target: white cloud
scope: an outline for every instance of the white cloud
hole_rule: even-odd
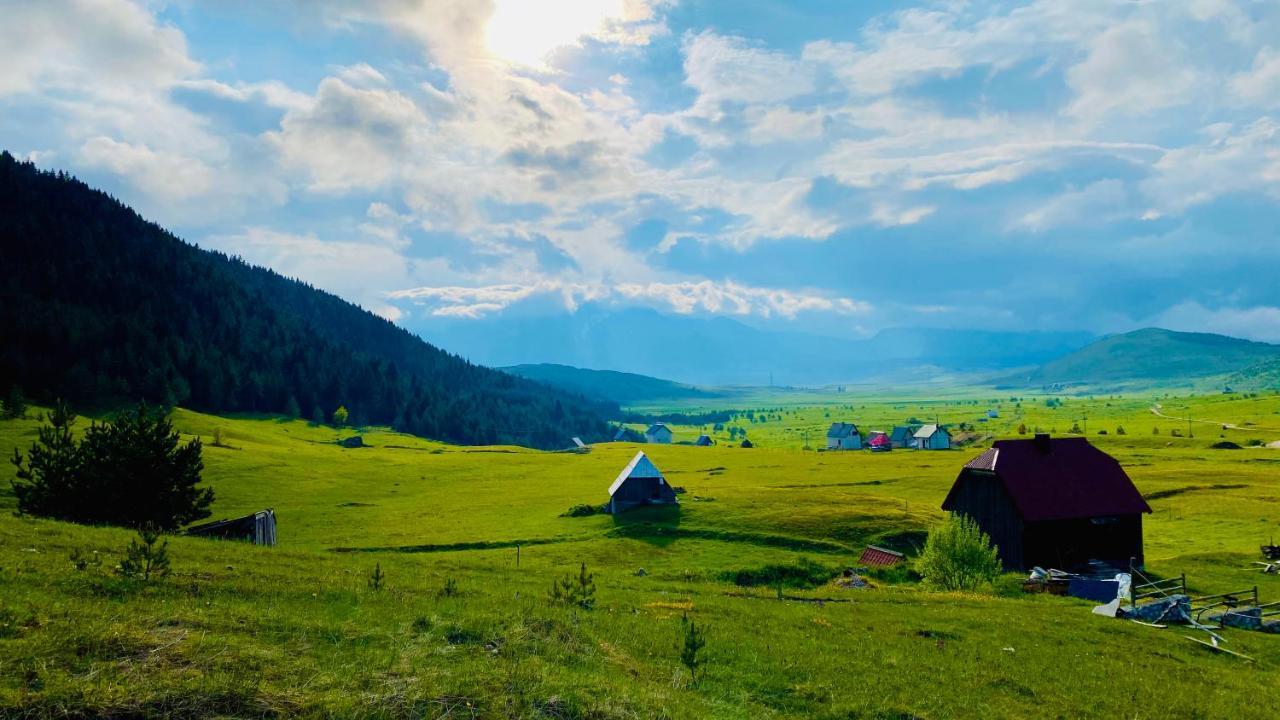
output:
[[[1280,308],[1269,306],[1231,307],[1208,308],[1196,301],[1187,301],[1174,306],[1150,319],[1150,324],[1170,329],[1191,332],[1208,332],[1274,343],[1280,342]]]
[[[624,283],[579,282],[545,278],[530,284],[508,284],[474,287],[453,286],[412,288],[391,293],[389,298],[413,301],[431,306],[433,315],[477,318],[502,310],[512,305],[540,296],[557,296],[569,310],[586,301],[619,301],[645,304],[684,314],[700,311],[727,314],[790,318],[804,312],[833,312],[843,314],[866,314],[872,307],[867,303],[846,298],[781,289],[750,287],[730,281],[700,281]]]
[[[140,189],[153,197],[164,200],[183,200],[203,195],[210,191],[215,175],[209,167],[197,159],[171,153],[154,151],[145,146],[119,142],[107,137],[98,136],[88,139],[80,149],[80,160],[87,166],[107,169],[127,179]]]
[[[0,95],[46,91],[57,88],[106,96],[117,93],[123,87],[145,87],[168,84],[195,72],[200,66],[188,57],[184,35],[176,28],[158,23],[144,7],[127,0],[42,0],[38,2],[6,3],[0,25]]]
[[[1236,192],[1256,192],[1280,199],[1280,122],[1265,116],[1239,129],[1227,124],[1215,124],[1204,129],[1205,142],[1169,150],[1155,163],[1153,175],[1141,183],[1141,190],[1157,214],[1179,213],[1190,207],[1208,202],[1225,194]]]
[[[407,155],[414,145],[414,135],[428,131],[427,119],[410,99],[396,91],[353,87],[341,79],[331,77],[321,81],[313,102],[307,107],[290,110],[281,122],[281,130],[268,135],[278,147],[285,162],[307,173],[311,189],[323,192],[375,187],[385,182],[409,161]]]
[[[1010,224],[1011,228],[1039,232],[1060,226],[1084,224],[1095,225],[1103,224],[1131,216],[1128,191],[1122,180],[1108,179],[1095,182],[1077,190],[1070,190],[1050,199],[1046,202],[1014,219]]]
[[[1077,94],[1068,110],[1071,114],[1093,122],[1112,112],[1124,112],[1141,115],[1190,102],[1197,87],[1204,79],[1198,70],[1183,60],[1181,48],[1154,24],[1134,21],[1108,28],[1094,39],[1084,60],[1067,71],[1067,82]]]
[[[708,31],[687,38],[684,47],[686,84],[699,92],[699,104],[709,106],[706,112],[713,112],[712,108],[724,102],[757,103],[776,102],[803,95],[816,89],[814,73],[799,61],[783,53],[752,45],[742,38],[721,35]]]
[[[1280,52],[1272,47],[1266,47],[1258,51],[1251,69],[1240,73],[1231,79],[1231,88],[1238,99],[1246,103],[1267,107],[1274,107],[1280,104]]]

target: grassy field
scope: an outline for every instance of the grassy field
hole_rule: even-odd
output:
[[[1258,585],[1264,600],[1280,600],[1280,579],[1253,571],[1258,545],[1280,528],[1280,449],[1211,450],[1214,441],[1280,440],[1280,398],[1231,395],[1061,398],[1061,404],[970,390],[938,401],[833,395],[830,403],[767,406],[765,421],[736,418],[759,448],[666,446],[644,448],[683,493],[679,511],[640,511],[622,516],[562,517],[574,504],[603,502],[609,482],[639,447],[605,443],[587,455],[448,446],[377,429],[365,432],[366,449],[341,449],[332,441],[349,433],[271,418],[220,418],[179,410],[174,419],[181,431],[208,439],[219,428],[230,448],[205,447],[206,478],[217,494],[215,518],[273,506],[279,518],[279,547],[265,548],[179,537],[169,540],[175,574],[145,587],[110,573],[130,538],[128,532],[14,517],[6,487],[0,506],[0,716],[63,716],[680,717],[1280,717],[1280,636],[1226,630],[1229,647],[1257,658],[1254,664],[1210,653],[1181,634],[1093,616],[1084,600],[1021,595],[1015,575],[980,596],[933,593],[902,577],[854,591],[821,580],[850,565],[867,541],[912,549],[940,516],[939,505],[962,463],[995,437],[1016,436],[1019,424],[1063,433],[1087,417],[1089,438],[1121,460],[1156,511],[1146,522],[1148,567],[1160,574],[1186,573],[1193,589],[1211,593]],[[804,429],[815,446],[833,420],[854,420],[864,429],[888,429],[911,418],[973,423],[972,446],[947,452],[823,453],[802,450]],[[547,588],[584,562],[595,575],[597,606],[579,611],[550,604]],[[706,628],[705,668],[695,682],[678,660],[684,616]],[[772,565],[807,570],[816,580],[778,590],[735,583]],[[0,450],[30,445],[35,420],[0,421]],[[73,549],[105,558],[102,566],[76,570],[68,558]],[[368,587],[375,564],[387,575],[383,588]],[[677,428],[678,439],[692,439],[697,428]],[[1001,417],[977,423],[993,407]]]

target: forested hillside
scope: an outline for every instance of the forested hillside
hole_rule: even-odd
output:
[[[586,369],[556,364],[529,364],[500,368],[505,372],[590,397],[606,399],[623,405],[660,399],[664,400],[720,397],[719,393],[705,390],[689,385],[637,374],[605,370]]]
[[[0,307],[0,378],[43,400],[59,396],[76,404],[98,406],[143,399],[209,411],[252,411],[328,417],[340,404],[348,408],[352,422],[387,424],[414,434],[461,443],[512,443],[538,447],[561,447],[572,434],[591,440],[606,435],[605,417],[617,408],[473,364],[430,345],[391,323],[330,294],[259,267],[185,243],[112,198],[63,173],[48,173],[0,152]]]

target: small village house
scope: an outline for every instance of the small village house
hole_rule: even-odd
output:
[[[907,426],[895,426],[890,435],[890,442],[893,448],[908,448],[914,446],[914,436],[915,428]]]
[[[609,489],[608,512],[613,513],[621,512],[638,506],[656,504],[678,504],[677,496],[662,474],[643,451],[637,453],[619,474]]]
[[[836,422],[831,425],[826,436],[828,450],[855,450],[863,448],[861,435],[856,425],[852,423]]]
[[[913,434],[915,448],[925,450],[944,450],[950,448],[951,437],[948,431],[940,425],[934,424],[928,424],[923,426]]]
[[[645,432],[645,438],[647,443],[654,444],[669,444],[672,442],[673,432],[663,423],[654,423]]]
[[[714,440],[708,435],[702,433],[697,439],[694,444],[698,446],[702,446],[704,447],[711,446],[715,444]]]
[[[1131,559],[1139,566],[1143,563],[1142,515],[1152,511],[1116,459],[1079,437],[1055,438],[1040,433],[1032,439],[1001,440],[962,468],[941,509],[969,516],[991,537],[1005,569],[1054,568],[1069,570],[1095,559],[1126,568]]]

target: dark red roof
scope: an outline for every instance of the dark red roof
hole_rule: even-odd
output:
[[[962,472],[992,472],[1000,479],[1023,520],[1032,522],[1126,514],[1150,513],[1151,510],[1117,460],[1080,437],[996,441],[992,448],[968,463]],[[954,497],[960,484],[959,478],[941,507],[945,510],[952,509]]]
[[[859,564],[870,567],[878,566],[882,567],[895,565],[903,560],[903,555],[894,551],[888,550],[874,546],[868,546],[863,552],[859,559]]]

